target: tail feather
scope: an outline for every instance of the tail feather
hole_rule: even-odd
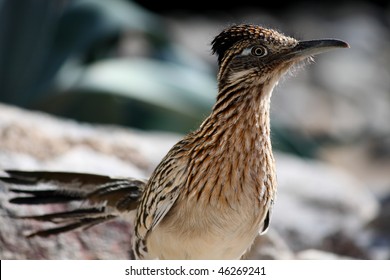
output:
[[[63,211],[39,215],[18,216],[15,218],[24,219],[30,219],[42,222],[51,222],[60,226],[52,228],[40,230],[29,234],[28,237],[39,236],[44,237],[70,231],[78,228],[87,229],[97,224],[113,219],[119,215],[136,209],[143,191],[146,181],[129,178],[112,178],[108,176],[81,173],[61,172],[35,171],[27,171],[5,170],[9,177],[0,177],[0,180],[14,186],[9,190],[18,195],[10,200],[11,203],[16,204],[36,205],[43,204],[68,204],[75,201],[81,201],[82,208],[68,209]]]
[[[83,200],[83,196],[74,194],[72,195],[59,193],[58,190],[35,190],[17,189],[13,188],[9,190],[14,193],[23,194],[29,194],[29,196],[21,196],[10,199],[10,202],[14,204],[28,204],[30,205],[41,204],[66,203],[72,201]]]
[[[43,221],[55,223],[57,224],[66,222],[70,220],[74,220],[79,219],[95,217],[101,217],[102,213],[104,216],[105,208],[87,208],[85,209],[79,209],[67,211],[50,213],[49,214],[35,215],[16,216],[15,218],[20,219],[30,219],[39,221]]]
[[[42,237],[47,237],[51,235],[59,235],[57,234],[68,232],[79,228],[88,229],[93,226],[101,223],[104,222],[111,220],[117,216],[108,215],[110,216],[99,217],[95,218],[88,218],[82,219],[72,223],[61,226],[51,228],[37,231],[31,233],[26,236],[29,238],[37,236]]]
[[[10,177],[1,177],[0,180],[9,183],[18,185],[33,186],[40,184],[49,184],[60,188],[62,187],[69,192],[83,193],[96,190],[96,186],[101,186],[107,183],[110,183],[114,181],[123,180],[121,179],[117,179],[107,176],[92,174],[83,173],[65,172],[36,171],[28,171],[8,170],[4,170]]]

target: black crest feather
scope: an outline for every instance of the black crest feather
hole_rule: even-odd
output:
[[[222,31],[219,35],[215,37],[211,44],[213,54],[217,54],[219,63],[220,65],[227,51],[232,47],[238,42],[244,40],[256,40],[260,39],[270,43],[283,39],[284,41],[291,40],[296,40],[291,38],[287,37],[280,33],[274,30],[265,28],[260,26],[249,24],[240,24],[231,26]]]
[[[247,24],[241,24],[239,25],[234,25],[223,30],[219,35],[215,37],[211,44],[212,44],[212,50],[213,54],[217,54],[218,58],[218,62],[221,63],[222,60],[227,50],[228,50],[236,43],[242,40],[254,38],[259,36],[261,27],[253,25]]]

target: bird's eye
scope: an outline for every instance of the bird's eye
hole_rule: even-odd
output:
[[[251,51],[252,55],[260,57],[264,57],[268,53],[266,48],[263,46],[258,45],[253,47],[252,47]]]

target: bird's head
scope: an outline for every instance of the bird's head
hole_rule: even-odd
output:
[[[212,42],[212,51],[218,55],[219,69],[218,78],[220,86],[238,82],[241,83],[266,83],[275,84],[282,75],[293,65],[305,59],[334,48],[343,48],[348,47],[348,44],[342,41],[333,39],[326,39],[306,41],[299,41],[295,39],[284,35],[274,30],[252,25],[243,24],[229,27],[220,33]]]

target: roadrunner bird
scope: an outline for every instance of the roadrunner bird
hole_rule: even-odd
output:
[[[282,75],[294,65],[315,55],[336,48],[346,48],[349,44],[335,39],[299,41],[273,30],[253,25],[236,25],[223,30],[212,42],[212,50],[218,57],[218,95],[211,113],[197,130],[187,135],[172,148],[157,167],[149,179],[145,181],[128,178],[113,178],[98,175],[57,172],[31,172],[7,170],[9,177],[2,177],[1,181],[25,186],[10,188],[13,192],[24,195],[11,199],[14,204],[66,203],[72,201],[88,202],[90,206],[62,212],[35,216],[24,216],[23,218],[54,222],[60,226],[35,232],[30,236],[45,236],[79,228],[87,228],[98,223],[135,211],[133,250],[138,259],[239,259],[251,245],[258,234],[266,231],[270,221],[270,212],[276,193],[275,165],[270,141],[270,100],[273,89]],[[53,184],[54,188],[33,188],[40,183]]]

